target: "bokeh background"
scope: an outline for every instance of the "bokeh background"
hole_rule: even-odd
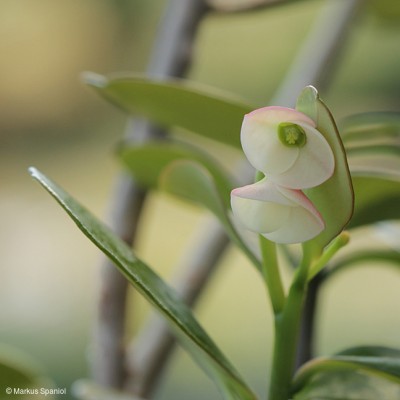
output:
[[[114,178],[119,169],[114,150],[124,130],[127,117],[83,85],[79,78],[80,72],[144,71],[165,5],[165,1],[127,0],[0,0],[0,343],[19,348],[37,360],[60,387],[68,387],[77,379],[88,376],[92,324],[95,318],[99,252],[85,239],[54,202],[28,177],[27,168],[33,164],[58,182],[97,215],[104,219]],[[231,91],[264,106],[278,86],[324,2],[309,0],[243,14],[210,14],[201,25],[196,43],[194,63],[190,73],[191,79]],[[337,118],[358,112],[386,110],[398,111],[400,107],[400,11],[396,0],[370,1],[364,13],[353,22],[352,31],[328,90],[322,96]],[[199,319],[259,393],[265,392],[272,331],[270,308],[258,276],[239,253],[232,250],[227,255],[196,311]],[[322,292],[318,316],[317,354],[325,354],[357,344],[373,343],[400,347],[400,319],[398,313],[400,278],[398,271],[381,265],[357,267],[334,278]],[[205,214],[203,211],[159,194],[153,194],[145,211],[143,230],[137,245],[137,252],[163,276],[168,277]],[[159,395],[158,399],[193,399],[218,398],[212,385],[182,351],[177,351]],[[144,302],[131,293],[130,327],[133,333],[149,310]],[[352,247],[365,242],[365,233],[359,233],[353,241]],[[380,240],[372,234],[366,240]]]

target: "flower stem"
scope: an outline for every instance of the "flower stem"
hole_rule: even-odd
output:
[[[290,397],[291,383],[294,371],[301,323],[301,317],[307,289],[307,283],[308,271],[311,260],[311,252],[307,247],[303,247],[303,259],[296,271],[288,295],[285,305],[281,313],[275,314],[275,339],[272,370],[268,400],[288,400]]]
[[[284,307],[285,301],[285,295],[281,278],[277,257],[276,244],[270,241],[261,235],[259,235],[259,239],[262,258],[262,272],[268,291],[274,313],[276,315],[281,313]]]

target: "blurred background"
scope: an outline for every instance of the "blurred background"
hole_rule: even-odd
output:
[[[95,315],[99,252],[75,227],[54,202],[27,174],[27,168],[33,164],[58,182],[103,220],[114,177],[120,167],[112,154],[125,128],[126,116],[104,101],[80,82],[79,73],[89,70],[104,74],[115,71],[144,72],[159,23],[166,5],[165,1],[127,0],[0,0],[0,224],[0,343],[19,348],[36,359],[60,387],[69,387],[76,379],[87,376],[92,325]],[[191,79],[233,92],[264,106],[277,88],[324,2],[317,0],[306,0],[242,14],[211,13],[203,22],[197,38]],[[400,110],[400,6],[396,0],[370,0],[362,15],[354,21],[351,34],[328,90],[321,95],[337,119],[358,112]],[[265,392],[272,331],[270,308],[258,276],[239,253],[233,250],[228,253],[197,310],[199,319],[258,392]],[[325,287],[321,297],[317,342],[317,354],[325,354],[357,344],[381,344],[400,347],[398,308],[400,300],[400,276],[396,270],[379,265],[372,265],[339,274]],[[137,246],[139,254],[163,276],[168,276],[204,215],[203,211],[159,194],[153,194],[145,211],[145,224]],[[213,386],[182,352],[178,350],[158,399],[190,399],[218,398]],[[135,305],[130,316],[133,333],[149,308],[132,294]],[[352,247],[361,240],[355,237]]]

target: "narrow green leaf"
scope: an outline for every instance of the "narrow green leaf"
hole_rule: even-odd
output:
[[[307,86],[301,93],[297,102],[296,108],[307,115],[315,121],[318,129],[324,136],[332,148],[335,158],[335,170],[333,176],[321,185],[304,191],[323,216],[326,226],[325,230],[319,235],[309,242],[309,246],[318,246],[321,248],[325,247],[332,239],[338,235],[349,222],[353,212],[354,202],[354,197],[351,179],[344,148],[334,120],[329,110],[320,99],[317,90],[311,86]]]
[[[234,243],[239,246],[248,257],[254,266],[260,271],[262,271],[261,263],[243,241],[233,226],[229,217],[228,210],[224,203],[221,193],[212,176],[207,169],[197,162],[184,160],[179,160],[172,163],[167,166],[162,175],[160,181],[161,188],[172,194],[192,202],[202,205],[214,214],[219,220]]]
[[[128,77],[108,78],[91,73],[87,73],[84,77],[87,84],[93,87],[106,99],[117,106],[128,112],[146,117],[161,125],[179,127],[211,139],[240,148],[239,134],[244,115],[256,107],[248,104],[234,96],[211,88],[183,80],[174,79],[160,81],[143,77]]]
[[[177,141],[156,141],[122,148],[119,153],[119,158],[136,180],[146,187],[154,188],[158,186],[159,178],[164,168],[174,161],[181,160],[193,160],[199,163],[208,170],[212,176],[226,208],[230,207],[230,192],[234,186],[233,181],[218,163],[199,149]]]
[[[391,352],[387,349],[376,347],[365,348],[361,347],[347,350],[341,355],[328,358],[321,358],[313,360],[301,367],[294,378],[293,387],[294,399],[298,400],[318,398],[339,399],[364,399],[368,400],[377,399],[393,399],[399,397],[385,397],[390,393],[400,394],[400,360],[398,351]],[[369,355],[359,355],[364,353]]]
[[[129,281],[171,324],[175,331],[178,338],[186,349],[215,382],[227,400],[255,400],[254,395],[218,348],[195,319],[190,309],[181,301],[173,290],[152,270],[148,266],[135,256],[131,249],[108,228],[62,189],[36,169],[31,168],[30,173],[55,199],[68,214],[84,234],[103,252],[110,258]]]

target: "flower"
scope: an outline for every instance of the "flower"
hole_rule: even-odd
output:
[[[335,162],[333,153],[329,144],[324,137],[316,128],[315,122],[306,115],[294,109],[273,106],[258,109],[246,115],[243,122],[241,132],[241,143],[246,156],[253,167],[262,172],[273,182],[281,186],[292,189],[305,189],[317,186],[331,177],[334,171]]]
[[[287,244],[304,242],[318,235],[325,227],[324,222],[320,214],[308,198],[299,190],[288,189],[275,184],[265,178],[257,183],[234,189],[231,193],[231,205],[234,214],[241,223],[249,230],[261,234],[268,239],[277,243],[283,243]]]

